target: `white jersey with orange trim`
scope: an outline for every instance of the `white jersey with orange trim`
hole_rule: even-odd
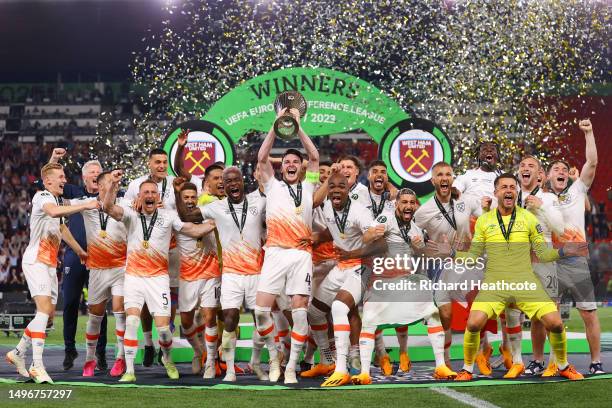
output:
[[[159,193],[165,209],[176,210],[176,200],[173,186],[174,176],[167,175],[165,179],[157,183]],[[140,189],[140,185],[151,177],[149,174],[133,179],[129,184],[124,198],[132,201],[137,198]],[[201,195],[202,189],[202,180],[195,176],[192,176],[190,182],[196,185],[198,197]]]
[[[330,242],[324,242],[313,246],[312,255],[312,260],[314,265],[317,265],[323,262],[336,259],[336,253],[334,249],[333,242],[329,241]],[[327,229],[324,219],[322,206],[318,206],[313,213],[313,232],[321,233]]]
[[[125,267],[127,255],[127,230],[125,224],[114,219],[100,210],[86,210],[82,212],[86,232],[87,242],[87,250],[88,256],[86,265],[88,269],[105,269]],[[71,200],[71,204],[76,202],[83,203],[98,199],[95,197],[85,197],[75,200]],[[130,205],[128,201],[121,199],[117,199],[116,204],[122,203],[125,205]],[[101,222],[101,217],[106,223],[105,233],[102,233]]]
[[[179,231],[176,235],[176,240],[180,255],[180,279],[186,281],[193,281],[201,279],[208,279],[222,276],[221,273],[217,256],[217,248],[215,236],[213,232],[196,239],[189,236]]]
[[[411,257],[415,256],[415,251],[411,240],[419,236],[424,247],[423,232],[412,219],[410,222],[410,228],[407,235],[410,240],[406,242],[400,229],[395,213],[385,212],[377,217],[371,224],[370,227],[375,227],[382,224],[385,228],[384,236],[387,246],[387,250],[383,257],[388,258],[394,258],[398,255],[403,258],[404,256]],[[383,274],[372,275],[378,278],[381,277],[385,278],[394,277],[410,274],[419,273],[419,270],[410,271],[411,263],[399,270],[385,270]]]
[[[584,242],[586,238],[585,227],[585,204],[588,188],[579,177],[566,191],[559,194],[558,197],[558,204],[565,223],[565,227],[573,232],[577,239]]]
[[[272,177],[264,184],[266,199],[266,215],[267,239],[265,247],[295,248],[299,247],[300,239],[311,236],[312,232],[313,204],[313,196],[315,185],[307,181],[291,185]],[[301,186],[302,191],[301,204],[297,208],[289,190],[291,188],[294,194],[298,196],[298,186]]]
[[[345,251],[358,250],[363,246],[363,233],[368,230],[373,221],[371,211],[356,201],[350,201],[350,206],[343,232],[341,233],[335,219],[333,206],[330,200],[325,200],[323,210],[323,216],[325,224],[330,232],[335,246]],[[339,261],[338,266],[343,269],[361,263],[360,259],[356,260],[350,259],[348,260]],[[343,217],[343,209],[336,212],[339,222]]]
[[[369,195],[369,191],[368,187],[361,183],[356,181],[354,185],[350,188],[349,192],[349,196],[352,201],[358,202],[364,207],[368,208],[368,206],[371,206],[371,201]]]
[[[242,233],[237,226],[229,206],[228,198],[199,207],[204,219],[214,219],[219,235],[222,251],[223,274],[230,273],[245,275],[255,275],[260,273],[263,260],[262,243],[262,236],[263,226],[266,210],[266,200],[257,193],[245,195],[247,203],[247,213]],[[237,222],[241,225],[245,200],[233,205]]]
[[[470,216],[478,217],[482,214],[482,210],[479,199],[468,195],[460,197],[458,200],[453,200],[452,212],[450,202],[445,203],[441,203],[450,218],[454,214],[457,230],[454,229],[444,216],[438,206],[433,196],[426,202],[420,206],[414,214],[414,220],[420,229],[425,229],[430,239],[436,242],[441,242],[443,234],[447,236],[449,242],[453,243],[457,238],[471,241],[470,232]]]
[[[52,267],[56,267],[61,240],[60,218],[54,218],[47,215],[43,210],[43,206],[48,203],[59,205],[59,199],[47,190],[36,192],[32,200],[32,207],[30,219],[30,237],[28,245],[24,253],[22,262],[28,264],[33,264],[39,262]]]
[[[479,168],[467,170],[463,175],[456,177],[453,183],[453,187],[457,188],[463,195],[475,197],[477,200],[481,200],[483,196],[491,197],[493,200],[492,208],[497,206],[497,201],[494,195],[494,179],[500,174],[498,171],[486,172]]]
[[[183,223],[179,218],[176,212],[161,208],[157,210],[157,217],[147,244],[144,244],[144,238],[143,227],[140,214],[124,203],[120,204],[123,211],[122,221],[127,229],[127,259],[126,274],[130,275],[146,277],[151,277],[163,275],[168,275],[168,263],[170,242],[173,231],[179,231],[183,228]],[[144,216],[148,228],[154,214]]]

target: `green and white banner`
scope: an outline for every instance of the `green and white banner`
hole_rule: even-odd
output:
[[[364,80],[342,72],[323,68],[288,68],[267,73],[248,80],[225,95],[213,105],[200,121],[185,122],[169,133],[164,143],[164,147],[173,162],[178,135],[184,132],[188,133],[187,153],[184,158],[186,167],[194,174],[201,175],[206,166],[219,160],[229,165],[234,163],[234,144],[251,131],[266,132],[270,129],[276,116],[273,105],[277,94],[291,90],[299,91],[307,101],[307,113],[300,123],[305,132],[312,137],[356,131],[365,131],[379,146],[379,157],[387,163],[390,179],[395,185],[411,187],[422,197],[430,195],[433,190],[430,182],[432,165],[439,161],[452,162],[452,146],[443,131],[433,123],[426,120],[412,117],[382,91]]]

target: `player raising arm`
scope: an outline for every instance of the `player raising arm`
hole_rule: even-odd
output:
[[[178,379],[179,374],[171,359],[172,335],[169,328],[170,318],[170,293],[168,269],[168,253],[173,230],[195,238],[200,237],[212,231],[215,226],[214,221],[208,221],[199,225],[181,222],[175,211],[158,208],[159,195],[157,185],[154,181],[146,180],[139,187],[139,198],[143,207],[139,213],[125,204],[115,205],[116,194],[121,176],[117,170],[112,175],[112,188],[110,193],[104,196],[103,210],[116,220],[124,223],[127,229],[128,245],[124,300],[126,312],[126,328],[124,340],[126,371],[120,382],[134,382],[136,378],[134,372],[134,360],[138,345],[136,334],[140,321],[139,315],[145,302],[153,316],[159,335],[159,343],[163,354],[162,361],[170,378]]]
[[[6,354],[7,361],[15,366],[19,374],[31,378],[37,383],[53,383],[46,371],[42,360],[48,320],[53,318],[58,295],[57,260],[61,239],[65,240],[79,256],[84,264],[87,255],[72,236],[63,222],[63,218],[87,209],[98,209],[97,201],[89,202],[76,205],[63,205],[61,197],[66,180],[63,168],[60,164],[50,163],[41,168],[41,176],[45,190],[37,192],[33,198],[30,222],[30,241],[24,253],[22,266],[30,293],[36,305],[36,315],[26,328],[17,347]],[[28,371],[25,366],[25,355],[31,345],[33,350],[33,363]]]
[[[271,351],[274,346],[273,329],[274,325],[271,314],[271,309],[276,297],[284,290],[291,299],[293,326],[290,357],[284,375],[286,383],[297,383],[296,367],[303,343],[306,341],[308,332],[307,309],[311,289],[312,267],[311,244],[313,209],[313,197],[315,185],[319,180],[319,154],[311,139],[300,129],[299,138],[308,156],[305,181],[300,181],[300,171],[302,167],[302,154],[296,149],[288,149],[283,156],[281,165],[282,181],[275,179],[269,155],[275,139],[275,132],[271,128],[258,153],[258,164],[266,198],[266,215],[267,239],[263,265],[259,280],[255,311],[257,329]],[[271,361],[269,377],[274,382],[278,380],[280,373],[277,362]],[[299,121],[299,113],[295,110],[290,110],[291,114]],[[284,110],[278,114],[283,115]]]
[[[476,260],[486,250],[488,258],[483,281],[471,308],[464,337],[464,367],[458,374],[456,381],[468,381],[472,379],[474,361],[480,340],[480,331],[489,319],[500,314],[508,305],[513,304],[531,319],[538,319],[550,333],[550,341],[562,376],[574,380],[584,378],[567,361],[567,344],[565,330],[555,304],[545,292],[540,282],[536,277],[531,266],[531,251],[532,247],[540,261],[550,262],[565,256],[574,256],[584,251],[586,244],[569,244],[558,250],[548,247],[542,235],[542,229],[535,216],[527,210],[516,206],[518,184],[514,174],[504,173],[495,179],[494,184],[498,207],[495,211],[489,211],[478,218],[473,239],[469,252],[456,252],[450,248],[447,241],[441,245],[432,241],[429,242],[430,247],[442,254],[449,254],[455,258]]]
[[[555,161],[551,164],[548,175],[553,193],[558,196],[559,208],[564,218],[565,230],[563,234],[558,240],[562,242],[570,241],[586,242],[585,219],[584,215],[588,189],[593,184],[598,159],[595,139],[591,122],[587,119],[579,122],[580,129],[584,132],[585,140],[585,162],[578,178],[570,185],[569,180],[571,173],[568,164],[562,161]],[[576,306],[584,323],[592,360],[589,371],[593,374],[599,374],[604,373],[600,358],[600,341],[601,331],[597,311],[594,288],[591,278],[586,253],[580,256],[561,260],[557,264],[557,270],[560,295],[565,291],[569,291],[576,302]]]

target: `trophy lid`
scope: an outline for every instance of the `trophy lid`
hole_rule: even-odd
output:
[[[307,104],[305,99],[302,94],[296,91],[287,91],[281,93],[277,95],[274,105],[275,111],[278,112],[284,108],[297,109],[300,113],[300,117],[303,117],[305,115],[307,108]]]

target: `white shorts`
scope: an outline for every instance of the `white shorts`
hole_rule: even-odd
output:
[[[425,275],[415,274],[390,278],[380,278],[372,273],[370,284],[364,297],[362,325],[369,328],[385,324],[410,324],[428,318],[438,310],[434,300],[434,295],[428,286],[421,290],[421,283],[431,283]]]
[[[222,309],[240,309],[243,304],[249,309],[255,309],[255,302],[260,275],[243,275],[231,273],[223,273],[221,280],[221,296],[220,300]]]
[[[541,282],[544,289],[550,298],[554,300],[558,300],[558,287],[557,268],[555,262],[540,263],[535,263],[531,264],[536,275]]]
[[[597,308],[595,297],[594,288],[591,278],[588,262],[586,257],[571,257],[562,259],[556,261],[557,267],[557,273],[559,288],[559,295],[563,295],[566,290],[570,292],[576,304],[576,308],[582,310],[596,310]]]
[[[288,249],[276,247],[270,247],[265,250],[264,259],[259,282],[258,291],[277,295],[285,288],[285,293],[290,296],[295,295],[302,295],[309,296],[311,292],[312,266],[312,257],[309,252],[297,249]]]
[[[124,283],[124,305],[125,309],[134,308],[142,309],[143,305],[146,303],[152,316],[165,316],[169,317],[171,314],[170,302],[171,304],[170,294],[169,279],[168,275],[163,275],[151,277],[146,277],[134,276],[126,273]]]
[[[338,263],[334,260],[327,260],[317,264],[313,264],[312,288],[312,292],[314,293],[316,289],[334,267]]]
[[[88,294],[88,305],[96,305],[104,302],[108,300],[113,296],[123,296],[124,290],[124,285],[125,267],[115,267],[117,268],[101,269],[91,269],[89,273]]]
[[[189,312],[197,308],[217,308],[220,306],[221,284],[221,277],[215,277],[217,278],[200,279],[193,281],[179,280],[179,293],[178,308],[179,312]]]
[[[52,267],[39,262],[32,264],[23,263],[22,267],[32,299],[36,296],[50,296],[52,304],[56,304],[58,296],[58,286],[57,271],[56,267]]]
[[[169,278],[169,284],[170,288],[179,288],[180,264],[180,252],[178,247],[174,248],[169,250],[168,266]]]
[[[361,265],[345,269],[340,269],[337,265],[333,268],[317,288],[312,296],[330,307],[338,292],[342,290],[349,292],[352,296],[355,304],[359,303],[366,288],[370,273],[365,271]]]

